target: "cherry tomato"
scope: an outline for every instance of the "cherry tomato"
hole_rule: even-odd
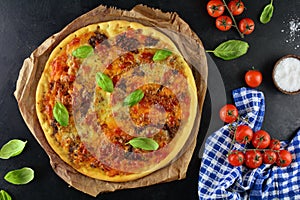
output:
[[[252,33],[254,31],[255,25],[253,20],[249,18],[245,18],[241,20],[240,21],[238,25],[238,29],[239,27],[240,32],[246,35],[248,35]]]
[[[243,12],[245,7],[244,8],[244,3],[240,0],[233,0],[228,3],[228,7],[232,14],[235,15],[239,15]]]
[[[223,15],[225,16],[221,16],[216,19],[216,23],[215,23],[217,28],[222,31],[228,31],[232,26],[232,19],[230,17]]]
[[[262,80],[262,73],[260,71],[256,70],[249,70],[245,75],[245,81],[248,86],[253,88],[257,87],[261,84]]]
[[[263,154],[263,162],[266,164],[271,164],[275,163],[277,159],[277,155],[274,151],[270,150],[266,150]]]
[[[273,150],[279,150],[280,148],[280,141],[276,139],[271,139],[270,144],[268,148],[269,148]]]
[[[221,16],[224,12],[225,8],[223,2],[219,0],[212,0],[207,3],[207,11],[209,15],[213,17],[217,17]]]
[[[238,116],[238,111],[236,107],[235,106],[231,104],[228,104],[226,105],[221,108],[219,113],[221,120],[227,123],[231,123],[237,120]]]
[[[290,152],[286,150],[280,150],[278,153],[277,157],[276,164],[281,167],[285,167],[291,164],[292,160],[292,156]]]
[[[247,152],[246,150],[245,157],[245,164],[247,167],[252,169],[257,168],[262,164],[262,154],[257,150],[248,150]]]
[[[249,143],[251,140],[253,136],[253,132],[252,130],[249,126],[245,125],[239,125],[236,130],[235,135],[235,140],[240,143],[243,144]]]
[[[252,143],[253,146],[258,149],[264,149],[268,147],[270,143],[271,138],[269,134],[268,132],[267,134],[267,132],[263,130],[260,130],[258,131],[253,134]]]
[[[244,162],[244,154],[242,152],[235,150],[233,151],[229,154],[228,159],[229,163],[233,166],[239,166],[243,164]]]

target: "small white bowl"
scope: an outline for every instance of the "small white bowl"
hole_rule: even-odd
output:
[[[300,62],[300,56],[296,55],[287,55],[283,57],[278,60],[275,64],[274,69],[273,67],[272,78],[275,85],[278,90],[285,94],[292,95],[298,94],[300,93],[300,89],[296,91],[287,91],[281,88],[275,79],[275,76],[276,70],[280,62],[281,62],[285,59],[290,58],[295,58],[299,60]],[[300,80],[300,75],[299,78]]]

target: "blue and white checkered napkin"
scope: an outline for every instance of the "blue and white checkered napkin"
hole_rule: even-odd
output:
[[[199,199],[286,199],[300,199],[300,130],[288,145],[287,142],[285,148],[290,151],[293,157],[293,161],[290,166],[282,168],[275,165],[263,164],[258,168],[253,170],[247,168],[243,166],[234,167],[229,164],[226,156],[229,150],[232,137],[228,129],[228,125],[226,125],[214,133],[207,139],[199,173],[198,191]],[[245,88],[240,88],[232,92],[236,107],[237,107],[242,118],[248,118],[247,122],[240,120],[238,124],[247,124],[255,131],[260,129],[263,121],[265,106],[264,96],[262,92],[253,89]],[[233,149],[242,150],[244,146],[235,142]]]

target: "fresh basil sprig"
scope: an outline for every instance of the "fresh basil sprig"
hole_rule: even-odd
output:
[[[159,61],[164,60],[172,54],[172,52],[168,50],[162,49],[157,51],[156,51],[153,57],[153,61]]]
[[[0,190],[0,200],[12,200],[11,196],[5,191],[4,190]]]
[[[4,177],[4,179],[8,182],[13,184],[18,185],[26,184],[33,180],[34,176],[34,172],[31,168],[25,167],[20,169],[14,170],[13,170],[7,173]]]
[[[19,155],[23,150],[27,142],[26,140],[24,143],[24,141],[16,139],[12,139],[14,140],[11,140],[5,144],[4,144],[0,150],[0,158],[3,159],[8,159],[15,156]]]
[[[88,45],[84,45],[82,46],[81,46],[74,50],[72,53],[73,56],[79,58],[86,58],[92,54],[93,52],[93,47]]]
[[[96,81],[99,87],[101,87],[104,91],[112,93],[114,89],[114,86],[111,78],[106,75],[106,74],[99,72],[97,73],[96,74]]]
[[[140,89],[137,89],[126,97],[123,102],[123,105],[128,106],[132,106],[136,104],[141,101],[144,96],[144,92]]]
[[[68,126],[69,122],[69,115],[68,111],[65,106],[61,103],[60,102],[56,102],[53,109],[53,113],[54,117],[58,123],[62,126]]]
[[[266,5],[264,8],[264,9],[261,14],[260,18],[260,22],[264,24],[268,23],[271,19],[273,15],[274,8],[273,4],[273,0],[271,0],[270,4]]]
[[[157,150],[159,148],[159,144],[154,140],[150,138],[144,137],[139,137],[131,139],[128,143],[129,144],[135,148],[137,148],[145,150]]]
[[[222,43],[214,50],[206,50],[206,52],[210,52],[214,53],[214,55],[224,60],[231,60],[239,57],[247,53],[249,47],[248,43],[243,41],[237,40],[229,40],[227,41]]]

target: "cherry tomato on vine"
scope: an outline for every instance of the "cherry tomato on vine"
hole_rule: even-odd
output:
[[[268,147],[270,143],[271,138],[269,134],[268,132],[267,134],[267,132],[263,130],[260,130],[258,131],[253,134],[252,143],[252,145],[256,148],[260,149],[264,149]]]
[[[245,157],[245,164],[247,167],[252,169],[257,168],[262,164],[262,153],[261,155],[260,151],[256,150],[248,150],[247,152],[246,150]]]
[[[235,140],[240,143],[243,144],[249,143],[252,139],[253,135],[253,131],[252,130],[249,126],[245,125],[239,125],[236,130],[235,135]]]
[[[232,26],[232,19],[230,17],[223,15],[225,16],[221,16],[217,18],[215,23],[217,28],[222,31],[228,31]]]
[[[245,7],[244,8],[244,3],[240,0],[233,0],[228,3],[228,7],[232,14],[235,15],[239,15],[243,12]]]
[[[207,11],[209,15],[213,17],[217,17],[221,16],[224,12],[225,8],[223,2],[219,0],[212,0],[207,3]]]
[[[242,152],[235,150],[233,151],[229,154],[228,159],[229,163],[233,166],[239,166],[243,164],[244,162],[244,154]]]
[[[245,18],[241,20],[240,19],[240,23],[239,21],[238,27],[241,33],[247,35],[251,34],[254,30],[255,26],[255,24],[253,20],[249,18]]]
[[[253,88],[257,87],[261,84],[262,80],[262,73],[260,71],[256,70],[249,70],[245,75],[245,81],[248,86]]]
[[[280,150],[278,153],[277,157],[276,164],[281,167],[285,167],[291,164],[292,160],[292,156],[290,152],[286,150]]]
[[[273,150],[279,150],[280,148],[280,141],[276,139],[271,139],[270,144],[268,148],[269,148]]]
[[[219,113],[221,120],[227,123],[231,123],[237,120],[238,116],[238,111],[236,107],[235,106],[231,104],[228,104],[226,105],[221,108]]]
[[[272,150],[266,150],[263,154],[263,163],[268,164],[272,164],[276,162],[277,158],[277,154]]]

